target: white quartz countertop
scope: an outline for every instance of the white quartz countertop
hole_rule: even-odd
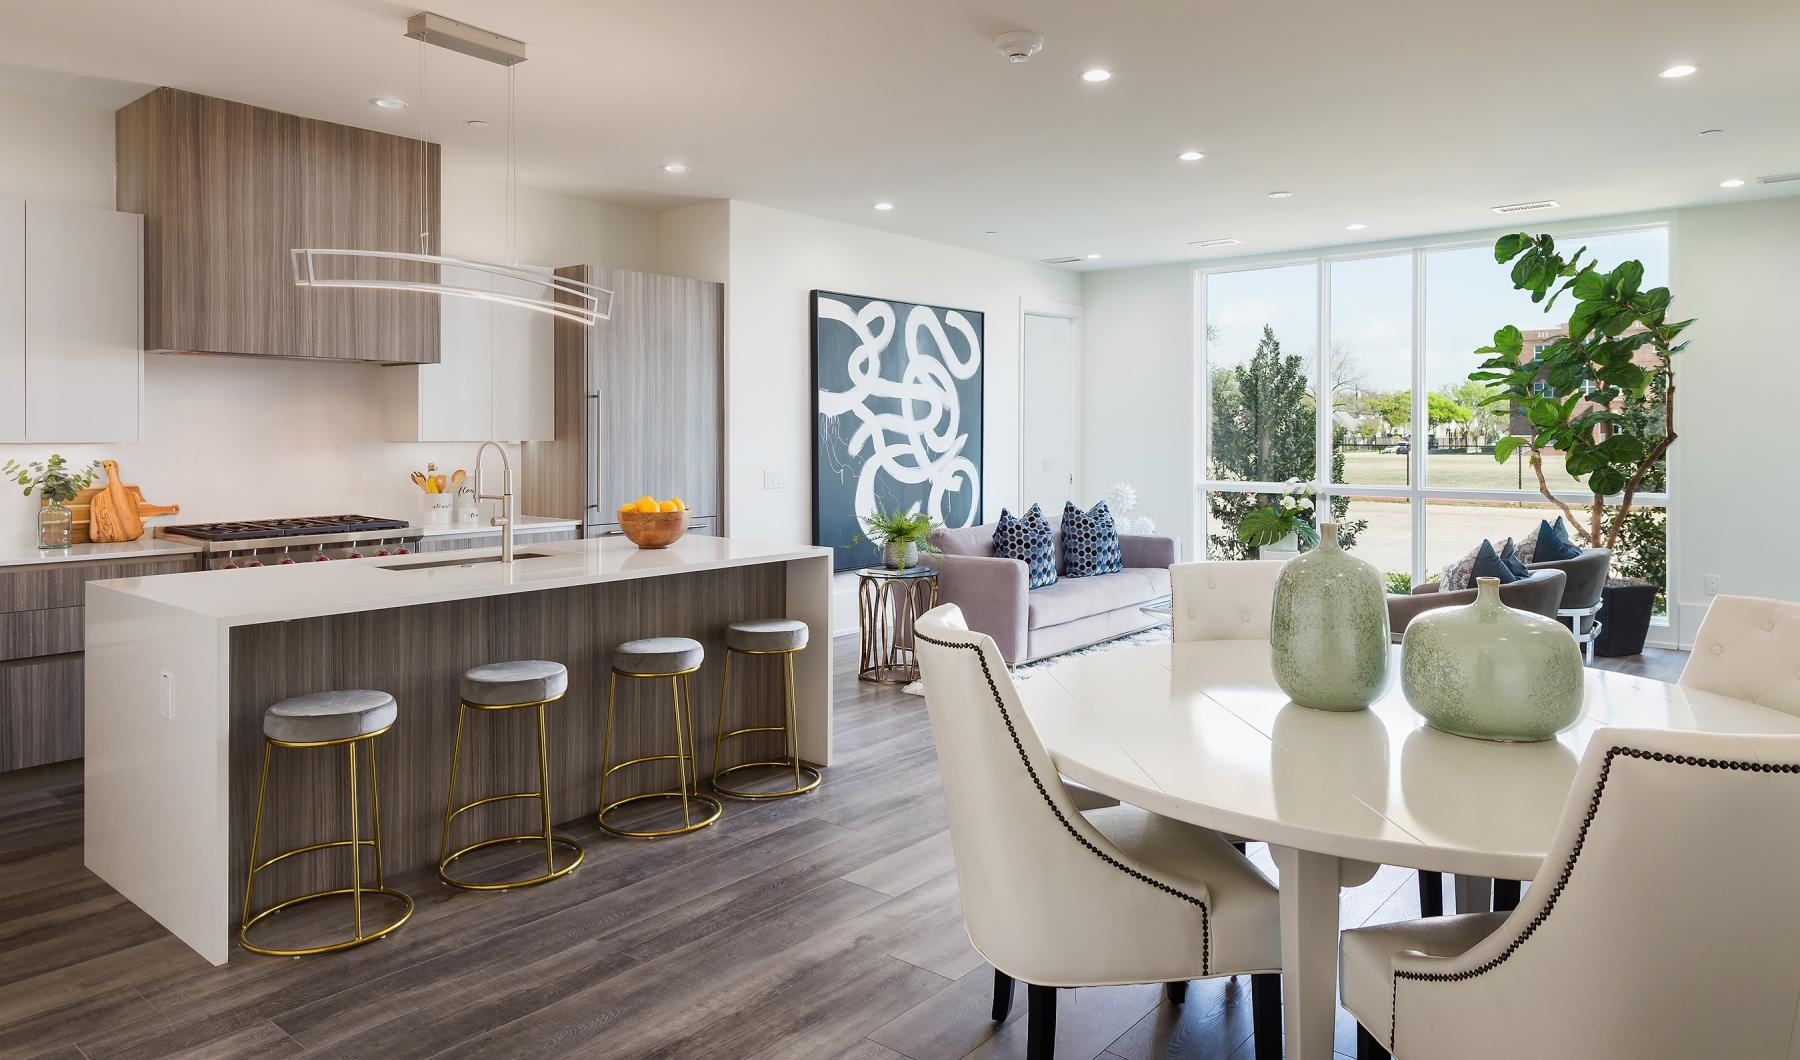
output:
[[[201,550],[193,545],[147,535],[135,541],[75,544],[66,549],[50,550],[16,547],[0,547],[0,568],[15,566],[164,557],[170,557],[197,553]]]
[[[690,534],[664,550],[640,550],[622,537],[518,545],[516,554],[541,556],[517,559],[510,566],[496,562],[426,566],[456,559],[473,560],[498,556],[498,547],[416,555],[187,573],[88,582],[89,592],[116,592],[233,626],[391,608],[768,563],[830,558],[831,550],[818,546],[763,542]]]
[[[497,533],[500,528],[485,522],[473,523],[454,523],[439,525],[424,525],[419,527],[424,537],[453,536],[468,536],[482,534]],[[543,531],[576,527],[581,526],[581,520],[526,515],[521,517],[515,525],[515,532]]]

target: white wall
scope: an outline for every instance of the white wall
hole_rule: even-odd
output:
[[[475,446],[391,444],[383,438],[380,367],[239,357],[152,355],[146,359],[144,441],[120,445],[0,445],[0,458],[37,459],[54,449],[79,462],[107,456],[119,459],[124,477],[156,502],[181,504],[182,515],[159,522],[345,512],[412,518],[420,497],[405,475],[430,460],[451,468],[471,462]],[[108,208],[114,207],[114,119],[110,109],[0,92],[0,194]],[[551,264],[591,261],[642,269],[657,267],[658,217],[648,211],[523,188],[518,199],[518,257],[521,262]],[[507,258],[501,185],[467,172],[447,157],[443,177],[443,245],[450,254]],[[0,546],[28,545],[34,540],[36,499],[5,488],[0,491]]]
[[[727,519],[732,536],[789,541],[811,541],[812,407],[808,293],[823,289],[977,310],[985,313],[984,514],[996,519],[1002,506],[1018,504],[1020,329],[1021,304],[1080,302],[1080,278],[1071,271],[947,246],[876,230],[736,201],[730,203],[729,274],[727,285]],[[853,591],[844,575],[834,609],[834,629],[855,628]],[[772,470],[784,478],[784,489],[764,489],[764,475]]]

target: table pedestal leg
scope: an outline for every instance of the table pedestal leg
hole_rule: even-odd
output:
[[[1270,844],[1270,850],[1278,871],[1286,1058],[1290,1060],[1331,1060],[1337,1003],[1337,959],[1340,867],[1339,858]]]
[[[1459,874],[1454,877],[1455,909],[1456,914],[1492,911],[1492,878],[1474,877]]]

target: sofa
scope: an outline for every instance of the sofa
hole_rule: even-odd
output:
[[[934,531],[930,542],[938,551],[923,560],[938,571],[939,602],[957,604],[969,628],[992,637],[1009,665],[1033,661],[1158,625],[1165,620],[1144,613],[1141,608],[1170,594],[1169,566],[1176,560],[1177,544],[1172,537],[1120,534],[1123,571],[1074,579],[1062,576],[1060,518],[1052,518],[1059,579],[1051,585],[1030,591],[1026,563],[994,556],[992,539],[997,523]]]

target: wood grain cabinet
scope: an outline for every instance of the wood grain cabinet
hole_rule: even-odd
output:
[[[142,218],[131,213],[0,198],[0,442],[65,443],[135,441],[141,437],[142,345],[140,325]]]
[[[149,349],[396,363],[435,363],[438,355],[438,297],[414,292],[295,286],[291,252],[296,247],[438,253],[440,152],[436,144],[282,113],[169,88],[160,88],[117,111],[118,207],[145,215],[144,339]],[[331,275],[436,280],[435,267],[339,262],[330,263]]]

